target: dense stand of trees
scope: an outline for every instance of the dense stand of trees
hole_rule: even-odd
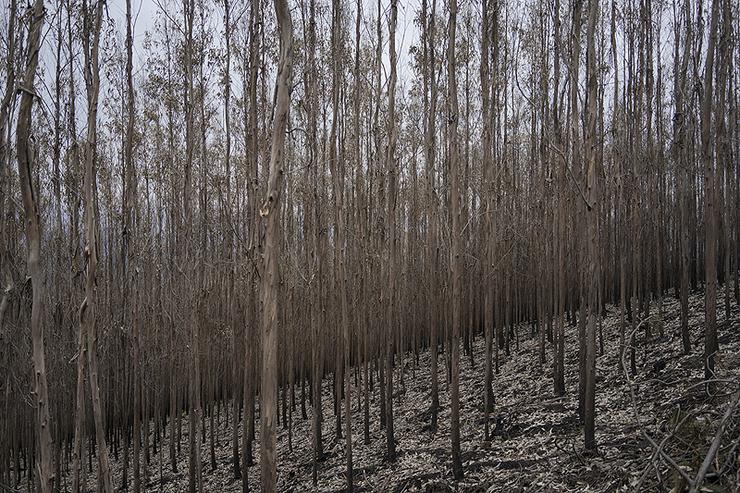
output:
[[[158,2],[150,32],[135,33],[136,3],[127,0],[123,18],[99,0],[36,0],[28,9],[13,0],[3,3],[0,132],[0,483],[34,485],[46,493],[68,482],[75,493],[89,482],[95,455],[99,490],[113,492],[111,460],[122,461],[122,482],[139,492],[157,453],[177,472],[179,457],[188,456],[189,491],[203,491],[203,469],[217,467],[214,450],[219,428],[230,429],[233,476],[247,488],[255,438],[260,437],[261,487],[274,492],[277,482],[276,427],[286,427],[291,448],[294,412],[312,421],[313,479],[318,480],[325,439],[321,379],[332,379],[334,438],[344,440],[348,489],[352,490],[352,439],[370,442],[370,420],[381,421],[389,461],[405,446],[394,437],[394,399],[421,351],[431,351],[429,430],[436,431],[441,407],[450,405],[452,472],[462,479],[460,412],[459,391],[460,350],[473,359],[473,338],[485,337],[483,415],[487,440],[500,362],[516,356],[521,337],[537,337],[539,348],[535,363],[552,381],[552,394],[565,395],[565,327],[578,326],[578,405],[586,450],[598,447],[596,358],[604,349],[601,319],[607,302],[620,306],[620,347],[636,373],[635,348],[664,333],[662,298],[673,295],[681,299],[681,334],[669,334],[685,353],[701,352],[710,389],[718,352],[717,309],[730,316],[730,300],[740,298],[740,173],[738,5],[730,0],[631,0],[421,1],[416,13],[396,2],[182,0]],[[703,348],[690,338],[688,292],[706,287]],[[411,43],[398,44],[398,10],[413,20]],[[183,416],[189,417],[189,442],[182,451]]]

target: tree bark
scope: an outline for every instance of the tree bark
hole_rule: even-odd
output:
[[[387,227],[386,231],[388,250],[388,288],[386,299],[385,373],[386,386],[385,399],[386,449],[387,457],[390,461],[394,461],[396,457],[393,410],[393,375],[394,341],[398,328],[396,308],[396,279],[397,259],[396,222],[397,201],[396,190],[396,170],[395,153],[398,134],[395,121],[395,96],[397,77],[397,57],[395,41],[397,22],[397,0],[391,0],[389,23],[389,40],[390,74],[388,84],[388,126],[387,130],[388,144],[386,158],[386,168],[388,175],[388,182],[386,194],[387,208]]]
[[[711,128],[713,97],[715,47],[717,38],[719,10],[719,0],[713,0],[709,32],[709,39],[704,76],[704,82],[701,109],[701,158],[704,171],[705,205],[704,217],[705,227],[705,344],[704,350],[705,380],[714,379],[715,358],[719,348],[718,343],[716,322],[717,288],[717,230],[716,189]]]
[[[436,83],[435,34],[436,0],[432,0],[431,12],[427,13],[427,0],[422,2],[423,25],[425,30],[423,36],[425,54],[424,59],[426,64],[424,78],[427,85],[429,94],[427,103],[427,89],[424,90],[425,98],[425,113],[427,117],[425,132],[425,146],[427,193],[427,211],[426,215],[427,225],[427,254],[428,268],[432,272],[437,272],[439,267],[439,250],[436,245],[438,216],[437,205],[438,200],[435,188],[436,132],[437,92]],[[432,275],[428,284],[427,305],[427,321],[429,328],[429,348],[431,359],[430,369],[431,383],[430,428],[431,432],[436,432],[439,407],[438,358],[438,333],[439,319],[437,315],[437,297],[438,293],[437,276]]]
[[[293,38],[291,14],[286,0],[275,0],[274,4],[278,26],[279,40],[279,61],[276,85],[277,97],[275,107],[266,198],[260,210],[260,214],[266,221],[263,288],[262,365],[260,393],[261,403],[260,407],[261,443],[262,447],[260,464],[262,489],[267,492],[277,492],[276,446],[276,429],[275,424],[276,412],[278,332],[279,328],[278,313],[280,237],[280,198],[282,187],[282,158],[290,100],[290,85],[292,65],[292,48]]]
[[[597,168],[597,88],[598,80],[595,41],[595,32],[599,13],[598,0],[589,0],[589,10],[587,32],[587,67],[586,136],[584,147],[587,168],[586,172],[587,184],[587,277],[588,285],[582,286],[586,291],[588,317],[586,331],[585,364],[585,394],[584,411],[585,425],[584,429],[586,450],[596,449],[595,432],[595,395],[596,363],[596,326],[600,311],[598,300],[599,281],[598,254],[599,237],[598,210],[599,194]]]
[[[462,284],[462,240],[461,236],[462,194],[459,175],[457,133],[458,107],[456,73],[456,38],[457,0],[450,0],[449,11],[447,59],[448,63],[448,159],[451,176],[450,209],[452,220],[451,241],[452,245],[450,259],[452,283],[452,326],[450,347],[451,357],[451,380],[450,387],[451,409],[451,442],[453,474],[456,480],[462,480],[463,474],[460,447],[460,416],[459,373],[459,338],[462,321],[462,302],[461,298]]]
[[[16,147],[19,178],[24,211],[26,237],[28,253],[27,264],[32,287],[31,329],[32,359],[35,402],[36,406],[35,419],[37,428],[39,457],[37,467],[40,488],[42,493],[51,493],[54,477],[52,466],[53,445],[51,434],[50,408],[44,344],[44,332],[41,317],[43,310],[43,274],[41,270],[41,231],[39,201],[32,179],[32,170],[35,163],[34,151],[30,145],[30,134],[33,99],[35,95],[34,84],[39,55],[41,30],[44,22],[45,12],[42,0],[35,0],[31,14],[31,23],[27,42],[26,65],[22,88],[18,89],[22,92],[16,131]]]

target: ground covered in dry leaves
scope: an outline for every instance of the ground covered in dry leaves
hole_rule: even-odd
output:
[[[715,395],[708,399],[703,384],[703,295],[690,297],[692,355],[684,356],[681,350],[679,301],[669,297],[664,300],[664,337],[658,337],[657,309],[652,309],[652,340],[647,340],[641,327],[636,336],[637,373],[633,380],[634,402],[619,361],[619,310],[610,306],[603,324],[604,353],[597,360],[597,454],[586,454],[583,449],[583,433],[577,417],[577,329],[569,326],[566,336],[566,398],[558,399],[553,396],[550,348],[544,369],[538,363],[537,338],[529,338],[529,326],[520,328],[520,346],[507,357],[501,352],[502,363],[494,384],[496,400],[491,424],[497,435],[489,444],[484,442],[483,411],[484,340],[475,339],[473,367],[469,357],[461,352],[461,434],[465,479],[458,483],[453,480],[450,457],[449,403],[444,355],[440,357],[440,399],[442,407],[436,434],[428,430],[429,384],[429,353],[422,354],[417,369],[409,356],[404,361],[404,389],[397,372],[394,408],[398,458],[393,464],[385,461],[385,431],[379,428],[377,382],[371,406],[371,444],[362,444],[362,413],[353,397],[354,458],[356,491],[400,492],[409,491],[445,492],[450,491],[681,491],[685,485],[669,461],[682,468],[688,478],[695,478],[720,422],[740,386],[740,313],[733,303],[731,320],[725,320],[723,298],[718,307],[720,351]],[[344,442],[335,443],[330,381],[324,381],[324,429],[326,460],[319,465],[318,486],[312,484],[310,421],[300,419],[300,410],[294,413],[293,451],[288,451],[287,430],[279,427],[279,487],[281,491],[342,491],[344,487]],[[720,450],[707,475],[704,491],[738,491],[740,463],[737,446],[740,439],[740,407],[735,407],[725,422]],[[222,416],[217,451],[218,470],[211,471],[207,443],[203,445],[204,487],[207,492],[241,492],[241,483],[232,479],[230,435]],[[178,474],[171,474],[164,449],[165,466],[160,469],[158,456],[153,457],[146,486],[147,491],[187,491],[187,424],[183,428],[183,454]],[[255,448],[255,466],[249,468],[250,488],[259,491],[259,444]],[[657,453],[642,431],[664,450],[665,456]],[[121,463],[115,464],[116,483],[120,485]]]

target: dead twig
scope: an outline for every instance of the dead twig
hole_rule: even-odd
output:
[[[740,391],[736,391],[733,399],[722,418],[720,422],[717,430],[709,449],[699,470],[689,493],[697,492],[703,481],[720,447],[722,435],[724,431],[727,422],[740,400]]]
[[[695,413],[688,413],[674,428],[674,429],[663,438],[657,448],[652,455],[649,464],[645,468],[635,488],[635,491],[642,491],[642,485],[646,478],[651,467],[655,468],[657,472],[659,470],[655,462],[661,453],[663,448],[669,439],[681,428],[688,418],[693,417]]]

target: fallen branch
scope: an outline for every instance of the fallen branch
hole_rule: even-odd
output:
[[[649,463],[645,468],[635,488],[635,491],[641,491],[642,485],[646,478],[651,467],[655,468],[657,473],[659,468],[655,465],[655,461],[661,453],[664,446],[671,437],[681,428],[688,418],[693,417],[694,413],[688,413],[674,428],[674,429],[663,438],[655,451],[652,455]]]
[[[728,407],[720,422],[716,433],[713,440],[690,490],[690,493],[697,492],[699,487],[701,486],[719,448],[721,443],[721,438],[728,420],[737,406],[740,399],[740,391],[736,391],[734,398]]]

